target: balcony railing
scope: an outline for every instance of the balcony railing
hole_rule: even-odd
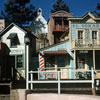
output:
[[[68,30],[68,26],[56,25],[55,24],[53,32],[54,31],[60,31],[64,32],[64,31]]]
[[[100,48],[100,40],[94,39],[76,39],[78,40],[73,40],[72,43],[71,47],[72,49],[75,48]]]

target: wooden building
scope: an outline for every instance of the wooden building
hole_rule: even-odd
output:
[[[9,54],[10,58],[9,59],[9,67],[11,68],[12,74],[12,78],[15,80],[25,80],[26,76],[26,66],[28,65],[32,67],[30,67],[31,69],[35,66],[32,65],[32,61],[34,53],[36,53],[36,36],[35,36],[30,32],[24,29],[13,23],[12,23],[2,31],[0,35],[2,39],[2,42],[6,44],[10,51]]]
[[[68,17],[71,17],[73,15],[65,11],[57,11],[55,12],[50,14],[50,18],[48,22],[48,37],[50,44],[51,45],[57,43],[59,43],[61,41],[61,37],[63,34],[67,34],[65,35],[67,40],[68,37],[68,33],[69,27]]]
[[[99,17],[95,17],[94,15],[89,12],[85,14],[85,15],[81,17],[77,17],[69,18],[70,34],[69,32],[70,36],[70,49],[73,53],[74,51],[74,57],[73,55],[74,61],[74,68],[78,70],[94,70],[96,71],[95,76],[96,79],[100,78],[100,19]]]
[[[95,79],[100,79],[100,18],[96,17],[92,14],[89,12],[84,15],[85,16],[79,17],[70,17],[68,18],[69,22],[69,31],[67,40],[61,42],[54,45],[52,45],[46,48],[40,50],[40,54],[44,59],[44,67],[41,67],[40,65],[40,70],[41,68],[48,71],[49,70],[57,71],[61,71],[61,79],[67,79],[80,77],[80,76],[84,78],[85,79],[87,79],[87,77],[91,76],[88,71],[94,70],[95,74],[94,73]],[[45,75],[42,75],[41,78],[45,78]],[[71,73],[70,71],[75,71],[75,73]],[[76,73],[76,71],[80,71],[80,73]],[[55,74],[53,77],[56,78]],[[52,77],[48,75],[46,75],[49,77]],[[67,72],[62,72],[62,71],[66,71]],[[43,71],[42,69],[41,73]],[[58,34],[60,34],[59,32]],[[53,31],[54,33],[54,30]],[[88,72],[85,72],[86,71]]]

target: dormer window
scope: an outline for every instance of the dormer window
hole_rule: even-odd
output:
[[[12,48],[16,48],[19,43],[20,45],[17,34],[16,33],[12,33],[6,38],[9,39],[10,39],[10,47]]]

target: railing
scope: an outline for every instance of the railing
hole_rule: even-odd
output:
[[[78,40],[73,40],[72,42],[72,46],[71,44],[72,48],[99,48],[100,46],[100,40],[94,39],[90,39],[92,40],[88,39],[87,40],[85,39],[76,39]]]
[[[68,26],[56,25],[55,24],[53,32],[54,31],[64,31],[68,30]]]
[[[30,89],[28,86],[28,90],[29,89],[33,90],[34,88],[34,83],[40,83],[38,84],[45,83],[57,83],[58,85],[58,94],[60,94],[61,90],[61,86],[60,88],[61,83],[67,83],[65,84],[70,83],[90,83],[93,85],[91,86],[93,91],[94,87],[94,71],[93,70],[83,71],[73,70],[69,70],[67,71],[29,71],[29,78],[27,83],[29,87],[29,85],[30,85]],[[57,78],[53,78],[53,77],[52,75],[51,79],[46,78],[42,79],[41,78],[40,79],[41,75],[45,77],[45,76],[49,74],[53,74],[54,75],[55,73],[56,77]],[[62,80],[61,79],[61,73],[64,72],[65,72],[69,74],[69,75],[66,79]],[[33,75],[38,74],[38,78],[33,77],[35,76]]]

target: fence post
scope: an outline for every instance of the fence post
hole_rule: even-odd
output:
[[[33,71],[29,72],[31,73],[31,91],[33,88],[33,82],[32,84],[33,78]]]
[[[60,90],[60,71],[58,71],[58,93],[59,95],[61,91]]]
[[[95,95],[96,95],[95,85],[94,78],[94,71],[93,69],[91,73],[92,75],[92,94]]]
[[[38,81],[39,79],[39,67],[38,69]]]

